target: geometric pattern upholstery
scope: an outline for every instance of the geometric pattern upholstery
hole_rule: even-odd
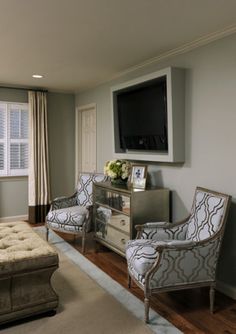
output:
[[[72,196],[68,197],[61,197],[56,199],[52,201],[51,206],[46,218],[47,238],[49,229],[60,231],[65,233],[69,233],[78,234],[82,232],[83,236],[82,243],[83,252],[84,250],[85,236],[86,232],[89,232],[92,228],[92,224],[93,182],[102,182],[108,179],[104,174],[98,173],[81,173],[79,176],[79,180],[76,191]]]
[[[73,207],[69,207],[55,210],[50,210],[47,216],[47,225],[48,225],[52,228],[60,228],[60,230],[66,232],[70,232],[81,231],[81,228],[87,217],[88,211],[86,207],[75,206],[71,206]]]
[[[187,239],[198,241],[203,240],[210,237],[216,233],[219,229],[222,215],[223,214],[225,198],[211,194],[205,192],[197,189],[195,196],[191,214],[188,222],[188,226],[186,238]]]
[[[93,182],[103,182],[105,181],[109,178],[103,174],[98,173],[96,174],[92,174],[88,173],[86,174],[84,173],[80,175],[79,182],[77,188],[76,196],[77,200],[77,205],[81,206],[85,206],[92,205],[93,201],[92,194],[93,196]]]
[[[144,290],[145,296],[145,320],[148,321],[149,299],[150,295],[154,292],[181,289],[197,286],[211,286],[211,310],[213,310],[213,297],[216,278],[216,268],[225,224],[230,203],[230,196],[223,194],[214,192],[197,186],[190,215],[183,222],[172,224],[174,223],[157,222],[147,223],[141,226],[136,226],[138,230],[137,239],[128,241],[126,249],[126,254],[129,276]]]
[[[139,239],[133,240],[128,241],[127,248],[126,256],[129,263],[129,268],[132,273],[136,278],[143,285],[145,282],[145,275],[148,270],[152,268],[153,265],[159,257],[159,253],[156,251],[157,247],[164,246],[168,245],[169,248],[173,247],[177,247],[178,245],[193,246],[194,244],[193,242],[186,240],[187,241],[169,240],[165,240],[161,241],[149,239]],[[167,270],[173,266],[170,265],[165,271]],[[163,283],[166,283],[165,279]],[[166,271],[164,276],[166,276]]]

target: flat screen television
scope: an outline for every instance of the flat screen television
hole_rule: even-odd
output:
[[[113,101],[117,119],[118,133],[120,148],[125,151],[129,150],[134,151],[157,151],[164,152],[168,151],[168,137],[167,114],[167,97],[166,76],[162,76],[130,87],[125,88],[115,92],[115,99],[113,95]]]

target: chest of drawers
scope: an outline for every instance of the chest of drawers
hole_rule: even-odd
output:
[[[134,189],[124,186],[115,186],[108,182],[93,183],[93,200],[94,204],[93,215],[93,220],[95,224],[95,240],[123,256],[125,255],[125,247],[127,240],[134,239],[136,234],[135,225],[153,221],[169,221],[170,217],[170,192],[168,189],[160,188]]]

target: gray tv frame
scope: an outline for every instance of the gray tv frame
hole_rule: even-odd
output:
[[[112,87],[111,89],[112,115],[113,135],[112,133],[113,141],[113,154],[116,159],[162,162],[184,162],[185,158],[185,88],[185,74],[183,69],[173,67],[169,67],[137,78]],[[119,133],[118,128],[118,113],[116,109],[116,97],[120,90],[140,84],[166,75],[167,91],[167,117],[168,139],[168,152],[129,150],[125,150],[120,147]]]

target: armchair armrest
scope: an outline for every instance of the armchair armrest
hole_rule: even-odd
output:
[[[146,239],[163,240],[170,240],[174,239],[179,240],[184,240],[186,235],[188,218],[186,218],[186,219],[182,221],[177,223],[163,222],[149,222],[145,224],[141,225],[136,225],[135,227],[138,232],[136,238]]]
[[[146,274],[146,279],[151,279],[152,285],[160,288],[163,286],[194,283],[201,282],[212,281],[215,279],[216,267],[216,263],[215,259],[217,258],[219,249],[219,242],[218,238],[213,240],[208,240],[203,242],[191,241],[179,241],[174,240],[169,242],[162,242],[155,247],[159,255],[156,261]],[[178,276],[177,280],[175,275],[170,275],[170,273],[175,272]]]
[[[64,197],[59,197],[54,199],[51,203],[50,211],[60,209],[77,205],[77,202],[76,193],[69,197],[62,196]]]
[[[164,240],[163,242],[159,242],[161,243],[154,248],[158,251],[162,251],[165,249],[173,249],[177,251],[180,250],[185,250],[196,246],[197,244],[197,242],[196,241],[188,240]]]

